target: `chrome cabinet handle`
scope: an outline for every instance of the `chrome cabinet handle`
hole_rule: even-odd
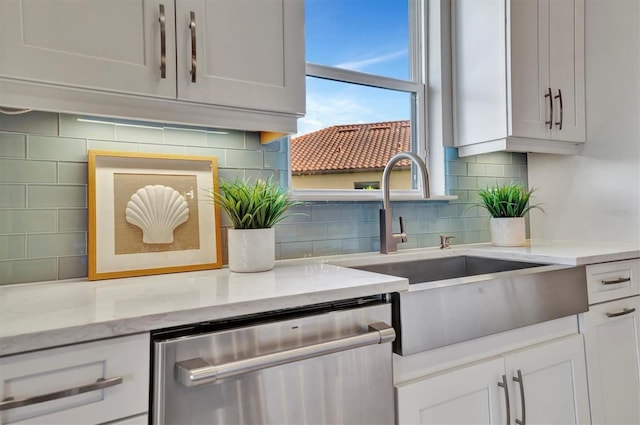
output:
[[[544,122],[546,123],[545,124],[549,125],[549,129],[553,129],[553,99],[552,92],[551,88],[548,88],[548,92],[544,95],[545,98],[549,97],[549,109],[550,107],[549,120]]]
[[[302,360],[366,346],[391,342],[395,339],[396,334],[392,327],[382,322],[377,322],[369,325],[369,332],[363,334],[300,347],[217,365],[212,364],[201,358],[195,358],[175,363],[175,372],[176,380],[181,384],[188,387],[198,386],[214,382],[220,379],[231,377],[267,368]]]
[[[637,310],[634,308],[623,308],[623,310],[619,312],[613,313],[605,312],[606,316],[609,318],[617,317],[633,313]]]
[[[508,392],[507,379],[506,375],[502,375],[502,382],[498,382],[498,386],[504,388],[505,393],[506,415],[506,424],[509,425],[511,424],[510,411],[510,405],[509,396]]]
[[[558,93],[555,97],[555,99],[559,99],[560,113],[560,120],[557,122],[554,124],[558,126],[558,130],[562,130],[563,122],[563,105],[562,94],[560,89],[558,89]]]
[[[160,47],[161,53],[160,64],[161,78],[166,80],[166,26],[165,7],[162,3],[159,6],[159,12],[160,34]]]
[[[26,398],[16,399],[12,397],[5,398],[0,404],[0,411],[3,411],[15,408],[27,406],[68,397],[84,393],[103,389],[117,385],[122,384],[124,378],[120,377],[106,379],[101,377],[94,383],[59,391],[41,395]]]
[[[526,425],[526,406],[524,390],[524,384],[522,374],[520,369],[517,369],[517,377],[512,377],[513,381],[518,382],[520,387],[520,394],[522,410],[522,420],[517,419],[515,420],[516,424],[521,425]]]
[[[602,280],[601,283],[603,285],[610,285],[623,283],[632,281],[631,280],[630,276],[629,278],[620,278],[613,280]]]
[[[197,62],[196,39],[196,20],[194,11],[190,11],[190,19],[189,26],[191,37],[191,68],[190,72],[191,76],[191,82],[196,84],[196,68]]]

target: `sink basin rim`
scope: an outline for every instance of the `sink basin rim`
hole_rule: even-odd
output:
[[[363,264],[345,265],[347,267],[368,272],[409,279],[409,291],[454,285],[464,284],[506,277],[508,275],[516,276],[561,269],[572,266],[489,257],[478,256],[465,253],[436,257],[414,258],[403,258],[396,261],[372,262]],[[421,279],[416,279],[411,272],[418,268],[423,273],[430,273],[423,267],[438,267],[440,263],[450,264],[454,261],[459,260],[464,262],[466,268],[467,260],[494,263],[498,266],[508,267],[507,269],[467,274],[458,272],[452,277],[445,277],[427,280]],[[397,268],[403,265],[412,269],[401,273],[397,273]]]

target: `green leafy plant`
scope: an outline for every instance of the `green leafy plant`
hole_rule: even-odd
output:
[[[535,189],[528,190],[520,184],[506,184],[501,186],[500,185],[480,190],[478,194],[480,202],[470,207],[481,207],[486,209],[492,217],[496,218],[515,217],[523,217],[533,209],[538,209],[544,212],[540,204],[532,205],[528,204]]]
[[[286,212],[292,207],[303,203],[289,198],[289,192],[279,184],[273,182],[270,177],[268,180],[259,180],[254,183],[248,183],[236,179],[234,182],[220,181],[219,192],[211,194],[211,198],[229,217],[235,229],[255,229],[270,228],[287,217]]]

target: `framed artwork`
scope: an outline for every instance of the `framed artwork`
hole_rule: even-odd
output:
[[[218,191],[217,159],[213,157],[137,153],[90,150],[88,156],[88,228],[88,279],[93,280],[220,268],[222,263],[219,209],[213,205],[210,196],[212,191]]]

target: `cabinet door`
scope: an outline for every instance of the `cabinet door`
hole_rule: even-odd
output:
[[[552,140],[585,142],[585,102],[584,51],[584,0],[546,0],[549,4],[549,67],[550,84],[553,94],[554,108],[553,127],[551,135]]]
[[[0,76],[86,88],[175,98],[175,54],[173,1],[151,0],[1,0],[0,5]],[[161,78],[160,68],[161,58],[161,26],[159,21],[161,3],[165,10],[166,79]]]
[[[511,44],[510,48],[511,84],[511,135],[521,137],[581,142],[585,142],[585,96],[584,63],[584,0],[546,0],[528,1],[512,0],[510,4],[510,24]]]
[[[505,356],[505,368],[511,382],[512,420],[518,419],[524,422],[522,413],[526,414],[526,423],[530,425],[536,424],[547,425],[590,424],[589,405],[583,341],[581,335],[575,335],[513,353]],[[521,382],[514,381],[520,376],[522,377]]]
[[[629,424],[640,424],[640,353],[639,349],[640,339],[640,297],[635,297],[614,301],[590,307],[589,312],[583,315],[583,330],[585,339],[592,415],[594,424],[600,425]]]
[[[534,1],[525,1],[516,0],[509,2],[510,12],[510,34],[511,98],[511,123],[510,136],[544,139],[549,139],[551,130],[548,123],[550,119],[552,98],[548,97],[550,86],[548,45],[549,47],[548,0]]]
[[[178,99],[250,109],[295,113],[303,113],[305,108],[304,9],[304,2],[297,0],[176,0]]]
[[[505,392],[498,384],[504,373],[504,363],[502,358],[497,358],[492,360],[453,370],[396,386],[397,420],[398,424],[502,424],[506,422],[506,413]]]
[[[455,123],[455,146],[472,145],[481,142],[507,137],[508,126],[507,83],[506,54],[505,47],[507,43],[504,27],[506,9],[503,1],[453,0],[451,4],[452,21],[455,28],[452,35],[453,88]]]

